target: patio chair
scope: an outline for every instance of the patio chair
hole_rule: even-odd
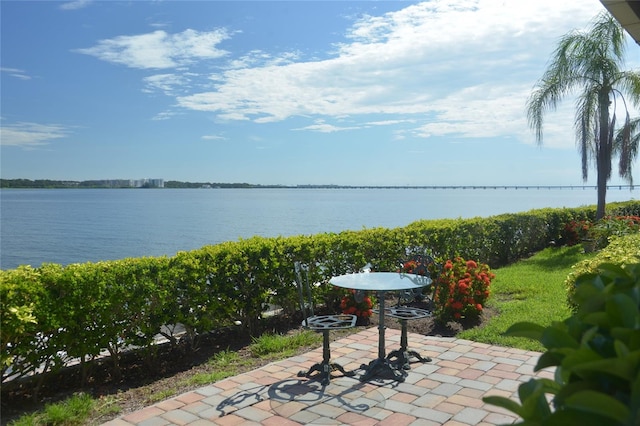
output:
[[[303,319],[302,324],[304,328],[322,333],[323,337],[323,358],[322,362],[314,364],[308,371],[300,371],[297,377],[305,377],[309,378],[314,377],[312,373],[316,372],[323,386],[328,385],[331,378],[331,371],[338,370],[345,376],[351,377],[355,375],[355,371],[347,371],[340,365],[331,361],[330,344],[330,331],[334,330],[351,328],[356,325],[357,315],[338,314],[328,315],[314,315],[314,309],[313,298],[308,276],[308,266],[304,265],[299,262],[295,262],[295,267],[296,283],[298,288],[300,303]]]
[[[417,352],[408,348],[407,325],[407,321],[422,319],[432,316],[433,308],[433,302],[432,297],[427,296],[423,293],[423,289],[417,289],[413,290],[404,290],[399,292],[397,305],[392,307],[386,308],[384,314],[389,317],[397,319],[401,326],[401,335],[400,348],[392,351],[388,354],[387,359],[397,365],[397,367],[406,370],[410,370],[410,359],[415,358],[421,362],[430,362],[433,360],[429,357],[423,357]],[[412,274],[427,276],[432,278],[428,268],[432,267],[438,271],[440,267],[431,256],[427,255],[419,254],[411,257],[401,263],[401,270],[405,270],[409,269]],[[417,302],[424,302],[425,298],[428,305],[428,309],[419,308],[410,305],[410,303]]]

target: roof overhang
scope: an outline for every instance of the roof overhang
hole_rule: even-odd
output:
[[[631,36],[640,45],[640,1],[636,0],[600,0],[603,5]]]

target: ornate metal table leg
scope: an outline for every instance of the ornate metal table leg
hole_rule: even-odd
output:
[[[422,357],[420,354],[413,350],[408,349],[407,324],[407,319],[398,319],[401,325],[401,340],[400,349],[391,351],[387,357],[388,361],[395,357],[397,359],[393,361],[399,369],[410,370],[410,358],[413,357],[417,358],[421,362],[430,362],[432,361],[430,357]]]
[[[366,371],[360,378],[360,381],[365,382],[370,380],[376,377],[384,379],[385,378],[402,382],[405,380],[406,374],[396,369],[385,359],[375,359],[367,365],[365,363],[360,367]]]
[[[379,333],[378,358],[374,360],[367,365],[365,363],[360,367],[366,371],[360,378],[360,381],[365,382],[370,380],[375,377],[388,378],[402,382],[406,378],[404,373],[394,368],[388,361],[385,350],[385,331],[386,327],[384,321],[385,304],[384,293],[383,291],[378,292],[379,305]]]
[[[329,384],[331,377],[331,370],[337,370],[347,377],[351,377],[355,375],[355,371],[346,371],[342,366],[337,363],[332,363],[330,360],[330,349],[329,342],[330,344],[329,334],[330,330],[322,330],[323,336],[323,359],[321,363],[316,363],[307,371],[301,371],[298,373],[298,377],[305,377],[310,378],[313,373],[317,371],[322,385],[325,386]]]

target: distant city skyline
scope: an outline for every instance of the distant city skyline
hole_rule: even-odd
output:
[[[201,182],[245,182],[258,185],[423,186],[476,186],[596,185],[596,170],[589,168],[589,180],[583,184],[579,154],[575,146],[573,99],[568,98],[546,117],[543,146],[537,146],[526,121],[525,102],[545,68],[559,38],[574,29],[584,29],[597,14],[605,10],[599,0],[538,0],[534,2],[488,0],[372,1],[247,1],[133,2],[80,0],[76,1],[1,1],[1,48],[0,176],[4,179],[101,180],[132,176],[161,176],[164,181]],[[627,69],[640,67],[640,48],[628,37]],[[623,184],[614,161],[611,185]],[[640,160],[634,164],[634,182],[640,178]]]

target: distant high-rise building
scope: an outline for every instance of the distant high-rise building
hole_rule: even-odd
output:
[[[130,180],[130,185],[131,187],[140,188],[144,187],[151,188],[164,188],[164,180],[162,179],[140,179],[136,180]]]

